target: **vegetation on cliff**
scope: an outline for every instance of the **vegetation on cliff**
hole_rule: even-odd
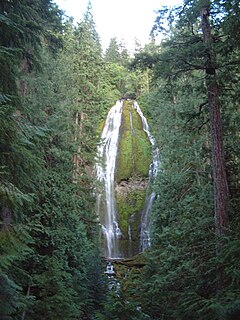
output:
[[[143,129],[143,125],[141,117],[137,111],[137,109],[133,107],[134,101],[129,99],[123,101],[123,105],[121,121],[121,125],[119,131],[118,149],[115,174],[116,184],[115,190],[116,204],[120,228],[123,234],[122,246],[125,240],[125,247],[129,246],[131,241],[132,251],[136,254],[139,250],[139,234],[141,219],[141,214],[143,210],[147,192],[149,171],[149,167],[152,160],[152,148],[151,143],[147,134]],[[131,240],[129,243],[129,236]]]
[[[118,146],[118,152],[116,166],[116,171],[115,175],[117,184],[123,180],[127,180],[130,178],[139,177],[143,177],[147,178],[149,174],[149,167],[152,160],[152,150],[150,141],[147,134],[143,129],[143,126],[141,118],[137,111],[133,106],[134,101],[130,100],[124,100],[123,105],[122,118],[121,122]]]

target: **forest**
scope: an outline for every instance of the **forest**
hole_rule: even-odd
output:
[[[240,319],[240,126],[240,0],[183,0],[181,6],[171,8],[158,6],[149,43],[143,46],[136,42],[133,55],[117,38],[112,38],[104,53],[89,4],[82,20],[75,25],[52,0],[1,0],[0,5],[0,246],[0,320],[236,320]],[[106,262],[101,252],[99,219],[96,213],[96,177],[94,169],[100,134],[109,109],[122,97],[129,97],[138,101],[147,119],[160,153],[160,165],[152,187],[156,195],[151,214],[151,246],[131,259],[116,264],[117,278],[108,279],[104,273]],[[164,37],[160,44],[155,39],[160,32]]]

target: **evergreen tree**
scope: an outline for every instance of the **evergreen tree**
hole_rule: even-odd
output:
[[[7,32],[11,32],[16,42],[3,42],[1,54],[2,69],[8,67],[8,72],[2,74],[1,84],[3,93],[1,97],[1,149],[3,156],[1,160],[1,228],[0,232],[1,258],[1,318],[8,319],[71,319],[88,318],[98,305],[99,294],[92,289],[100,285],[98,253],[96,239],[98,233],[94,210],[94,199],[90,172],[95,153],[94,146],[87,142],[93,139],[87,133],[87,120],[81,128],[75,126],[76,102],[84,103],[85,112],[95,116],[96,108],[102,108],[102,103],[108,94],[102,89],[103,85],[95,77],[95,70],[88,74],[84,64],[80,64],[73,75],[65,71],[68,65],[64,65],[63,50],[59,53],[62,27],[59,11],[47,1],[33,3],[28,7],[27,2],[17,1],[11,5],[7,1],[3,9],[8,19],[1,16],[6,26],[1,35],[4,40]],[[97,44],[97,33],[87,27],[91,24],[91,19],[87,16],[81,26],[84,29],[78,32],[69,24],[71,38],[76,48],[81,47],[82,53],[85,63],[92,61],[92,53],[97,52],[96,71],[101,69],[101,49],[98,44],[93,48],[92,44]],[[77,183],[73,175],[76,170],[73,165],[73,154],[81,158],[77,173]],[[31,25],[33,12],[37,26],[35,34],[26,29]],[[66,50],[65,54],[70,60],[78,52]],[[85,137],[77,136],[77,132],[85,129]],[[84,50],[89,44],[90,51],[84,57]],[[82,92],[77,94],[74,89],[78,84]],[[66,88],[67,79],[76,81],[69,83],[72,87]],[[84,37],[95,40],[91,43],[84,42]],[[37,68],[36,57],[41,65],[41,71]],[[93,92],[98,89],[99,96]],[[29,55],[25,56],[27,47]],[[25,76],[19,77],[21,71]],[[89,134],[96,135],[93,130]],[[90,80],[86,79],[89,74]],[[17,30],[19,34],[13,32]]]
[[[110,42],[108,48],[106,50],[105,55],[105,59],[107,62],[114,63],[120,63],[121,59],[119,44],[118,43],[116,37],[112,38],[111,37]]]
[[[239,199],[233,190],[240,188],[235,182],[235,168],[239,165],[238,156],[239,152],[231,145],[229,135],[235,136],[235,121],[239,107],[237,100],[238,92],[233,84],[238,79],[239,69],[238,57],[239,53],[239,42],[232,32],[231,23],[238,29],[238,22],[231,20],[240,14],[236,2],[219,1],[185,1],[183,6],[169,12],[169,27],[168,36],[162,44],[160,53],[153,54],[141,51],[134,62],[141,66],[151,68],[153,75],[150,88],[150,95],[142,98],[142,102],[146,108],[160,148],[162,163],[155,187],[157,195],[153,215],[152,249],[146,253],[148,260],[144,276],[135,284],[142,293],[139,299],[144,311],[154,319],[204,319],[226,319],[239,317],[239,300],[238,277],[234,276],[238,262],[236,247],[239,238],[236,234],[239,230],[239,221],[237,214],[239,207]],[[227,173],[230,189],[228,211],[229,220],[227,224],[224,202],[227,198],[226,179],[222,162],[224,195],[222,209],[218,211],[216,204],[214,222],[213,205],[221,188],[221,179],[217,181],[220,174],[213,174],[221,160],[224,162],[221,133],[218,137],[214,134],[223,121],[223,130]],[[214,121],[210,116],[212,111],[219,107],[221,102],[222,121]],[[166,10],[161,10],[157,20],[156,28],[165,27],[159,23]],[[207,16],[200,16],[205,5],[211,5],[204,11]],[[219,155],[216,146],[219,142],[221,151]],[[211,34],[206,32],[205,28],[209,29],[211,25]],[[235,37],[235,44],[232,43],[231,37]],[[211,160],[211,148],[214,154]],[[215,188],[211,187],[214,179]],[[227,255],[232,265],[226,260]],[[235,104],[235,111],[231,108]],[[209,18],[211,23],[205,21]]]
[[[125,44],[124,40],[122,40],[119,45],[120,55],[120,64],[125,67],[128,68],[129,66],[130,60],[130,56]]]
[[[32,211],[38,180],[35,171],[41,171],[43,163],[40,148],[40,138],[44,136],[44,130],[33,125],[28,115],[28,109],[24,102],[26,91],[25,81],[23,77],[24,73],[29,72],[35,68],[42,36],[49,36],[52,20],[59,21],[60,13],[50,1],[38,1],[34,2],[22,1],[1,1],[0,8],[1,29],[0,34],[0,66],[1,70],[0,83],[1,97],[0,102],[1,118],[0,133],[1,157],[0,164],[1,168],[0,197],[1,224],[0,235],[1,259],[0,263],[1,281],[1,295],[3,299],[1,306],[1,317],[5,319],[12,319],[16,314],[20,315],[22,311],[30,301],[29,295],[25,296],[20,285],[22,279],[28,275],[18,266],[32,251],[30,247],[34,240],[30,231],[36,227],[34,218],[30,219],[27,214]],[[46,19],[49,19],[48,29],[44,26]]]
[[[27,265],[33,266],[28,270],[32,278],[31,293],[37,299],[30,310],[26,310],[26,318],[35,319],[40,319],[44,313],[45,319],[68,319],[89,318],[99,303],[100,293],[92,289],[97,286],[101,288],[99,270],[100,257],[97,248],[97,239],[98,231],[94,209],[95,199],[93,195],[93,174],[91,173],[95,154],[96,121],[100,119],[101,102],[105,97],[101,92],[100,74],[101,60],[101,50],[96,32],[92,26],[92,16],[87,13],[76,29],[71,23],[67,21],[63,39],[63,50],[52,57],[48,50],[42,52],[45,58],[44,72],[29,79],[29,83],[31,104],[33,111],[37,109],[41,111],[34,120],[41,123],[48,129],[47,139],[43,145],[46,170],[38,192],[39,202],[35,210],[41,227],[34,234],[35,242],[34,249],[35,255],[31,257]]]

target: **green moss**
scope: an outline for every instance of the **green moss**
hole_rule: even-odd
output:
[[[97,130],[98,137],[99,135],[100,137],[102,130],[103,132],[103,129],[105,125],[106,120],[105,119],[101,119],[103,120],[100,120]]]
[[[140,222],[141,214],[141,212],[143,208],[146,196],[146,191],[144,190],[133,190],[125,194],[123,194],[117,193],[116,198],[117,209],[119,216],[119,225],[125,237],[127,237],[128,231],[128,226],[130,225],[132,233],[132,238],[135,240],[139,239],[138,238],[138,230]]]
[[[123,105],[124,108],[130,110],[132,109],[132,106],[134,102],[134,100],[129,100],[131,99],[127,100],[124,100]]]
[[[151,144],[145,131],[141,130],[143,131],[138,130],[136,135],[133,139],[133,149],[134,173],[139,176],[148,177],[149,173],[149,168],[151,161]]]
[[[130,256],[137,253],[139,250],[139,230],[141,218],[141,213],[144,207],[146,197],[147,181],[149,173],[149,168],[152,158],[152,151],[151,144],[147,135],[143,128],[142,120],[136,109],[132,108],[133,102],[128,100],[124,102],[122,113],[121,124],[119,131],[118,152],[116,162],[115,180],[116,182],[115,196],[118,215],[118,222],[123,235],[120,244],[121,249],[125,256]],[[129,237],[129,227],[131,231],[131,237]]]
[[[124,101],[121,123],[119,135],[118,153],[117,158],[115,177],[116,181],[119,182],[122,180],[128,180],[130,177],[139,176],[147,177],[152,156],[151,149],[151,144],[148,137],[146,133],[143,129],[142,122],[141,118],[137,112],[137,110],[132,108],[132,101]]]
[[[132,142],[132,138],[128,130],[124,130],[126,131],[121,132],[121,137],[119,141],[118,147],[119,149],[117,158],[116,171],[116,181],[119,182],[122,180],[126,180],[133,175],[133,169],[134,171],[133,162],[133,151],[132,153],[133,147]]]
[[[141,118],[138,113],[136,109],[133,109],[131,110],[132,114],[132,118],[133,126],[135,130],[141,130],[141,131],[143,130],[143,126]]]

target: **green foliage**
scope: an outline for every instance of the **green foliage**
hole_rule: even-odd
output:
[[[170,27],[168,37],[164,42],[160,52],[156,54],[138,56],[139,62],[152,68],[154,77],[151,82],[151,92],[141,100],[160,149],[161,159],[160,169],[154,188],[157,195],[152,214],[152,248],[145,253],[147,263],[143,274],[135,280],[136,292],[141,291],[141,297],[136,297],[145,312],[153,319],[234,319],[239,317],[239,273],[237,267],[239,260],[238,240],[239,221],[237,213],[239,209],[239,197],[236,193],[240,186],[236,181],[239,164],[239,152],[236,141],[239,131],[236,122],[239,106],[238,99],[239,91],[235,86],[239,72],[239,63],[235,63],[239,55],[238,41],[234,44],[227,40],[231,33],[229,29],[225,29],[233,14],[236,15],[238,10],[233,3],[221,2],[211,2],[215,9],[211,11],[212,30],[214,39],[213,44],[217,59],[217,80],[221,89],[221,100],[224,129],[226,160],[229,185],[229,225],[222,243],[221,254],[216,257],[216,240],[214,234],[212,175],[207,103],[202,70],[206,67],[203,62],[206,57],[206,49],[203,45],[198,17],[203,1],[191,1],[185,3],[184,10],[180,8],[169,12]],[[220,269],[222,277],[222,291],[215,291]],[[168,11],[163,10],[159,14],[156,26],[158,29],[162,16]],[[221,18],[214,13],[221,10]],[[231,54],[225,53],[231,48]]]
[[[24,298],[21,293],[21,288],[14,283],[11,279],[9,279],[7,275],[3,273],[0,273],[0,288],[1,304],[0,315],[1,319],[12,319],[11,315],[18,312],[22,310],[25,305],[26,300],[24,304]]]
[[[133,63],[135,70],[129,70],[130,59],[125,46],[112,39],[104,59],[90,8],[76,27],[69,21],[62,25],[62,12],[49,0],[25,1],[4,1],[0,5],[0,149],[1,153],[0,164],[0,293],[1,299],[0,318],[8,320],[73,319],[188,319],[224,320],[239,318],[239,206],[239,171],[240,167],[239,130],[239,13],[239,1],[184,1],[184,9],[159,11],[155,29],[163,27],[162,18],[167,14],[169,25],[168,37],[159,48],[153,41],[139,52]],[[117,282],[106,289],[98,247],[98,225],[94,210],[95,206],[92,170],[98,136],[98,128],[110,105],[124,95],[142,95],[141,100],[161,153],[160,170],[154,186],[156,198],[152,215],[152,248],[145,252],[146,265],[136,261],[137,267],[128,266],[117,272],[125,277],[120,290]],[[216,57],[217,80],[220,88],[225,141],[226,162],[229,187],[229,225],[222,243],[222,254],[216,257],[216,241],[214,232],[212,178],[207,104],[203,76],[207,52],[203,43],[198,16],[200,7],[204,4],[211,5],[212,44]],[[131,107],[131,101],[129,106],[125,103],[118,164],[121,169],[117,173],[117,181],[136,179],[140,185],[148,174],[151,147],[138,115]],[[121,228],[126,230],[126,220],[142,208],[145,191],[132,189],[127,195],[118,196],[117,203],[121,216]],[[223,290],[216,292],[216,272],[221,269]],[[131,132],[131,121],[135,133]]]
[[[93,141],[96,135],[96,124],[102,116],[97,111],[101,110],[110,90],[101,79],[105,71],[100,73],[102,64],[101,49],[92,22],[90,13],[86,15],[85,19],[77,29],[68,23],[64,36],[58,33],[63,27],[59,20],[60,12],[47,1],[38,1],[28,7],[26,3],[18,1],[8,8],[11,12],[4,21],[5,25],[1,32],[1,40],[10,32],[15,42],[5,42],[0,53],[3,64],[1,76],[2,92],[0,102],[1,125],[0,134],[1,145],[0,178],[1,227],[0,231],[1,271],[1,318],[8,319],[76,319],[88,317],[100,303],[102,286],[97,245],[98,230],[94,210],[95,201],[92,189],[92,179],[89,173],[94,160],[95,148]],[[77,172],[79,177],[77,185],[73,179],[73,154],[77,154],[81,161]],[[76,128],[75,111],[84,112],[84,122]],[[12,34],[17,15],[20,14],[18,22],[19,34]],[[34,28],[36,22],[36,32],[24,34],[30,25]],[[59,39],[63,39],[65,50],[59,50]],[[41,62],[41,73],[37,67],[36,59]],[[28,45],[29,55],[21,55],[25,50]],[[3,5],[7,14],[9,1]],[[19,66],[23,58],[23,69]],[[19,71],[25,72],[23,77]],[[20,42],[20,32],[23,36]],[[30,11],[33,16],[29,18]]]
[[[187,317],[197,318],[195,307],[202,305],[202,312],[199,316],[200,320],[209,313],[209,318],[213,317],[208,308],[203,301],[212,294],[212,286],[214,282],[215,267],[212,261],[215,251],[214,233],[207,232],[215,227],[212,215],[211,193],[211,181],[207,178],[210,171],[208,160],[209,155],[206,151],[205,146],[206,133],[202,136],[200,132],[191,130],[187,123],[187,107],[189,102],[186,96],[178,97],[178,108],[172,103],[164,101],[163,95],[158,94],[148,102],[152,107],[149,111],[155,120],[153,126],[159,128],[156,137],[161,149],[161,167],[154,188],[158,195],[154,205],[152,216],[153,225],[152,232],[152,249],[147,253],[148,261],[141,287],[143,291],[143,310],[154,319],[164,319],[164,317],[183,319]],[[153,107],[157,102],[157,109]]]
[[[95,137],[94,118],[91,124],[87,117],[99,107],[99,99],[91,88],[98,85],[95,78],[91,79],[91,74],[89,69],[89,81],[84,84],[84,80],[86,70],[81,67],[69,74],[62,64],[70,58],[77,59],[74,43],[78,37],[78,33],[74,34],[68,25],[69,31],[64,40],[67,47],[66,52],[61,52],[58,57],[54,59],[45,51],[46,62],[46,68],[36,81],[29,79],[29,84],[31,91],[29,96],[31,100],[33,109],[43,110],[34,120],[45,124],[48,129],[48,134],[43,146],[46,169],[43,174],[38,192],[38,206],[34,209],[42,228],[33,234],[35,241],[34,248],[35,256],[29,258],[28,265],[32,265],[28,271],[31,276],[31,292],[37,298],[31,309],[26,311],[26,317],[33,319],[40,319],[43,315],[50,319],[76,319],[80,317],[87,317],[92,311],[92,306],[97,306],[100,295],[98,291],[94,292],[93,287],[99,285],[99,278],[96,247],[96,237],[98,233],[96,226],[95,214],[93,210],[95,201],[92,190],[92,178],[88,175],[95,151],[92,138],[90,143],[90,135]],[[77,184],[73,178],[74,174],[73,159],[75,153],[81,160],[81,164],[77,169]],[[78,127],[75,122],[75,114],[76,110],[83,111],[85,115]],[[82,88],[81,97],[72,83],[78,83]],[[90,58],[84,53],[79,52],[79,57],[85,59]],[[83,106],[84,94],[88,99]],[[74,64],[69,64],[69,68],[74,67]],[[79,78],[79,70],[83,72]],[[66,92],[66,78],[68,87]],[[94,253],[94,259],[90,259]],[[79,100],[74,99],[79,96]]]
[[[126,49],[124,45],[118,44],[116,38],[110,40],[109,48],[106,51],[105,56],[106,66],[106,70],[109,76],[109,81],[114,88],[114,92],[116,96],[115,100],[119,99],[119,97],[129,97],[127,96],[137,97],[143,92],[149,88],[146,88],[146,82],[144,78],[147,75],[141,72],[137,72],[134,70],[130,70],[131,60]]]
[[[105,56],[105,60],[110,63],[113,63],[120,64],[121,58],[119,50],[119,45],[116,38],[115,37],[110,39],[109,47],[106,49]]]
[[[128,301],[124,295],[118,282],[114,282],[109,279],[109,287],[112,288],[108,291],[103,311],[96,314],[94,318],[96,320],[105,320],[110,319],[117,320],[121,319],[125,320],[129,319],[136,320],[146,320],[150,318],[143,313],[136,302],[132,301]]]

